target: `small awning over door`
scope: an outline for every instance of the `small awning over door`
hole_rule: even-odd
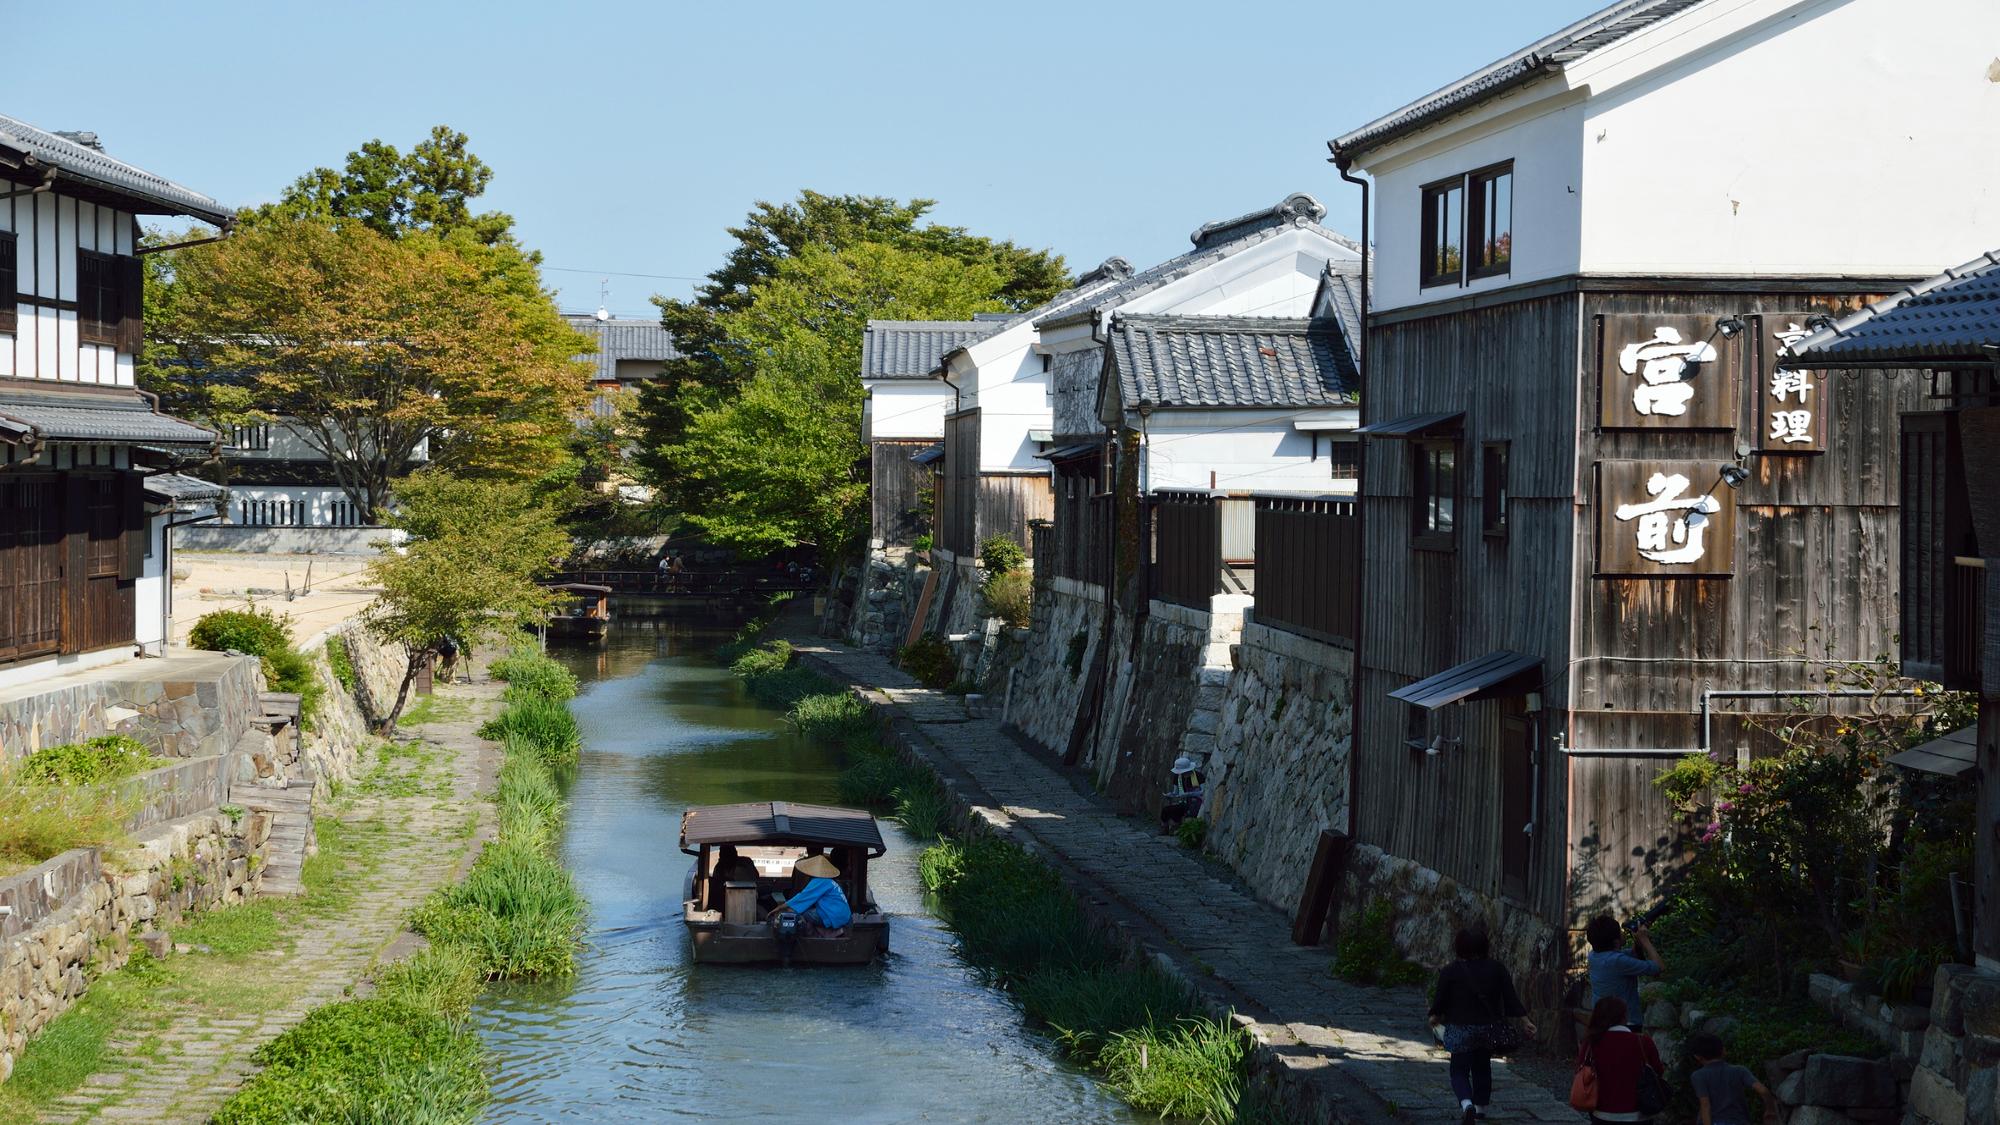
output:
[[[1504,650],[1500,650],[1452,667],[1389,694],[1391,698],[1432,710],[1453,703],[1526,694],[1538,688],[1542,680],[1540,658]]]
[[[1976,727],[1968,726],[1888,758],[1889,764],[1902,768],[1956,778],[1966,777],[1975,770]]]
[[[936,463],[944,458],[944,447],[941,442],[932,444],[912,455],[909,459],[914,463],[922,465]]]

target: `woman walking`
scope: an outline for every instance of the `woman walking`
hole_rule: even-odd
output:
[[[1492,1090],[1491,1060],[1494,1054],[1506,1052],[1537,1033],[1505,967],[1490,957],[1489,939],[1483,930],[1461,929],[1454,942],[1457,960],[1441,972],[1429,1013],[1431,1026],[1441,1028],[1440,1039],[1450,1055],[1450,1079],[1461,1108],[1463,1125],[1470,1125],[1487,1116]]]
[[[1628,1025],[1625,1000],[1608,996],[1595,1004],[1584,1041],[1580,1046],[1577,1063],[1580,1076],[1587,1067],[1595,1073],[1595,1106],[1590,1110],[1593,1123],[1628,1123],[1650,1121],[1664,1105],[1664,1067],[1652,1037],[1632,1031]]]

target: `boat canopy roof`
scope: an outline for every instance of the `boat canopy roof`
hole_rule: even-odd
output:
[[[681,848],[692,855],[701,847],[727,844],[746,845],[848,846],[866,847],[871,858],[885,854],[886,848],[873,816],[864,810],[773,801],[728,805],[695,807],[684,811],[681,824]]]
[[[604,596],[610,595],[615,592],[610,587],[585,583],[559,583],[549,585],[549,589],[558,590],[581,594]]]

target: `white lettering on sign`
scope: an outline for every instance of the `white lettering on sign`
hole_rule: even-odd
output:
[[[1815,443],[1813,407],[1808,397],[1813,388],[1810,374],[1774,366],[1767,393],[1777,402],[1793,408],[1770,410],[1768,440],[1788,444]],[[1789,354],[1789,348],[1810,333],[1798,323],[1792,322],[1784,329],[1772,333],[1779,346],[1777,355],[1781,357]]]
[[[1651,340],[1631,343],[1620,350],[1619,365],[1626,374],[1638,376],[1642,381],[1633,391],[1634,407],[1641,415],[1685,415],[1695,388],[1688,382],[1698,371],[1698,365],[1716,360],[1716,349],[1704,340],[1685,344],[1677,328],[1663,326],[1655,329]]]
[[[1623,522],[1637,521],[1634,531],[1640,556],[1654,562],[1664,564],[1687,564],[1701,559],[1705,551],[1704,536],[1709,514],[1720,511],[1720,502],[1708,494],[1692,497],[1685,495],[1691,483],[1681,474],[1654,473],[1646,484],[1647,493],[1655,499],[1645,503],[1620,505],[1614,512],[1615,518]]]

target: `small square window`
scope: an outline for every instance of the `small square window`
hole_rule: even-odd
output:
[[[1330,438],[1328,444],[1328,455],[1332,480],[1358,480],[1360,464],[1360,446],[1359,439],[1351,438]]]
[[[1507,533],[1508,505],[1508,444],[1504,442],[1488,442],[1482,448],[1482,531],[1490,537],[1504,537]]]

